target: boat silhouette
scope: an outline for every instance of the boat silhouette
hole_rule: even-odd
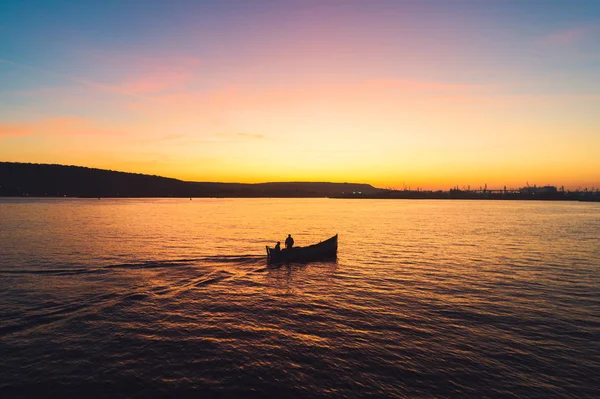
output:
[[[337,234],[332,237],[319,243],[304,247],[295,247],[279,250],[266,246],[268,264],[274,264],[294,262],[306,262],[315,261],[336,259],[337,255],[338,237]]]

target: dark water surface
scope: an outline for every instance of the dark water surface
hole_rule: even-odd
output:
[[[84,200],[0,199],[0,398],[15,397],[415,397],[553,397],[600,398],[600,204],[568,202],[525,202],[287,199],[162,199]],[[290,232],[298,245],[306,245],[339,233],[338,261],[267,268],[263,246],[285,238]]]

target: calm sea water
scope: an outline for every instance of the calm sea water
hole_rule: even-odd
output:
[[[569,202],[524,202],[295,199],[48,199],[4,199],[0,199],[0,398],[9,397],[379,397],[555,397],[600,398],[600,204]],[[284,238],[290,232],[300,247],[339,234],[338,261],[267,268],[264,247]]]

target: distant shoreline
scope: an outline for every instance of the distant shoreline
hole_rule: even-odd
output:
[[[600,202],[600,198],[593,198],[589,199],[581,198],[459,198],[437,197],[423,197],[401,198],[379,197],[369,197],[319,196],[228,196],[217,197],[215,196],[199,197],[183,197],[167,196],[163,197],[157,196],[122,196],[110,197],[112,196],[100,197],[72,196],[35,196],[23,195],[19,196],[15,195],[11,196],[4,195],[0,195],[0,199],[54,199],[58,200],[63,199],[101,200],[130,199],[180,199],[184,200],[221,199],[317,199],[348,200],[416,200],[421,201],[425,200],[448,201],[491,201],[495,202],[502,201],[531,201],[554,202]]]
[[[561,201],[583,201],[596,202],[600,201],[600,190],[567,191],[551,186],[529,186],[517,189],[499,190],[483,188],[476,190],[454,188],[447,191],[382,189],[363,183],[299,182],[241,183],[201,182],[190,182],[158,176],[66,165],[0,162],[0,197],[76,198],[282,198],[380,199],[427,199],[450,200],[526,200]]]
[[[590,199],[568,198],[459,198],[437,197],[408,197],[404,198],[400,197],[395,198],[385,197],[330,197],[333,199],[340,199],[373,200],[428,200],[457,201],[461,200],[468,201],[545,201],[543,202],[554,201],[564,202],[566,201],[589,202],[600,202],[600,198]]]
[[[459,195],[446,191],[434,194],[428,193],[421,195],[415,192],[404,192],[400,191],[384,195],[346,195],[331,197],[337,199],[369,199],[392,200],[456,200],[479,201],[569,201],[592,202],[600,202],[600,196],[596,192],[583,194],[579,192],[567,192],[555,194],[543,195],[526,195],[528,194],[499,196],[495,195]]]

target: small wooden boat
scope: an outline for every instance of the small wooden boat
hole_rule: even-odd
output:
[[[266,246],[268,263],[273,264],[291,262],[304,262],[325,260],[332,259],[336,259],[337,254],[338,234],[324,241],[305,247],[293,247],[289,249],[284,249],[277,251],[273,248]]]

